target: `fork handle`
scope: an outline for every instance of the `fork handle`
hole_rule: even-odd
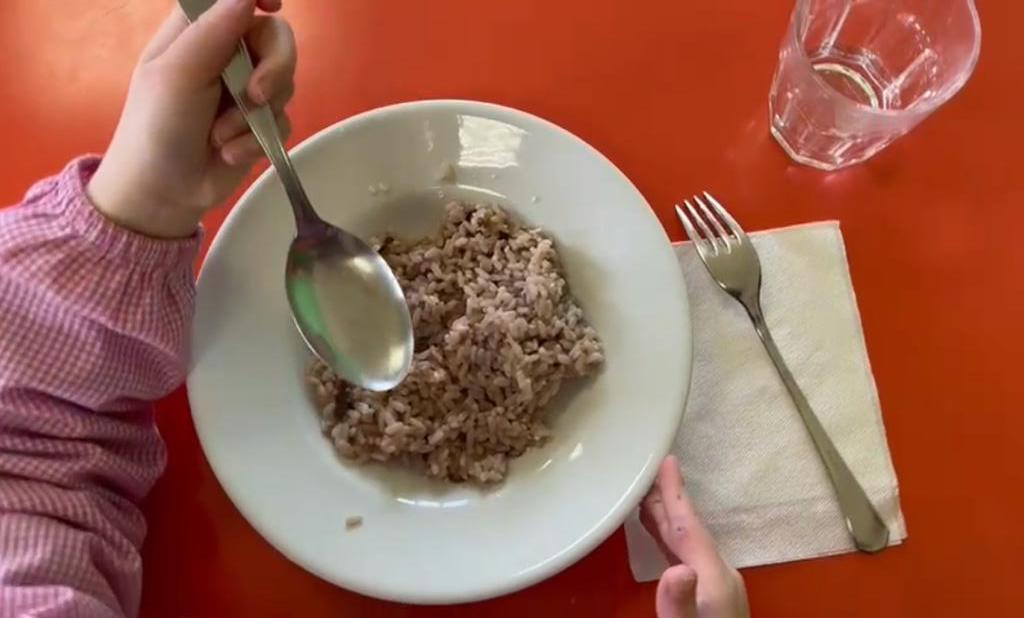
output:
[[[849,531],[858,550],[870,553],[878,552],[887,547],[889,538],[889,531],[876,509],[838,451],[811,407],[787,366],[767,327],[759,303],[751,303],[747,308],[755,328],[792,399],[822,461],[834,488]]]

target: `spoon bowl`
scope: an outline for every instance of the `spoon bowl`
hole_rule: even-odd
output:
[[[413,348],[413,331],[410,317],[401,288],[383,258],[362,240],[331,225],[322,222],[301,231],[291,244],[286,265],[286,290],[294,322],[307,345],[318,357],[348,381],[370,390],[383,391],[395,387],[406,375],[411,365]]]

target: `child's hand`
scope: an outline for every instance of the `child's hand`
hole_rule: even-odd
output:
[[[222,92],[220,75],[244,35],[257,64],[246,94],[257,104],[270,103],[285,135],[290,127],[283,108],[292,96],[296,56],[293,34],[287,23],[276,17],[254,14],[257,7],[268,12],[280,10],[282,0],[220,0],[192,26],[177,6],[144,51],[133,76],[120,122],[102,163],[89,184],[88,193],[97,208],[116,223],[147,235],[168,238],[192,235],[202,214],[228,197],[247,174],[253,164],[264,155],[229,96]]]
[[[662,463],[656,482],[644,500],[641,511],[641,521],[673,565],[663,574],[657,589],[656,607],[658,618],[750,618],[743,578],[721,558],[710,535],[699,518],[684,490],[684,484],[676,457],[669,457]]]

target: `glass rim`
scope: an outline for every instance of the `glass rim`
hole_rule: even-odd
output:
[[[895,117],[908,114],[927,115],[949,100],[961,90],[973,73],[979,60],[982,34],[980,21],[975,0],[961,0],[967,3],[973,26],[974,38],[970,54],[970,59],[965,71],[954,81],[943,96],[935,98],[918,108],[890,109],[876,108],[845,96],[833,87],[812,68],[810,72],[815,82],[833,97],[840,99],[846,104],[866,113],[884,117]],[[787,34],[796,44],[801,60],[810,67],[810,59],[798,35],[798,25],[806,20],[811,0],[797,0]]]

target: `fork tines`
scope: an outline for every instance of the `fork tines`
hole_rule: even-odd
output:
[[[746,242],[746,235],[734,219],[717,200],[705,190],[702,197],[696,194],[693,198],[684,200],[685,209],[679,205],[675,206],[676,212],[689,238],[699,246],[703,244],[705,248],[710,248],[714,253],[731,251],[733,247]]]

